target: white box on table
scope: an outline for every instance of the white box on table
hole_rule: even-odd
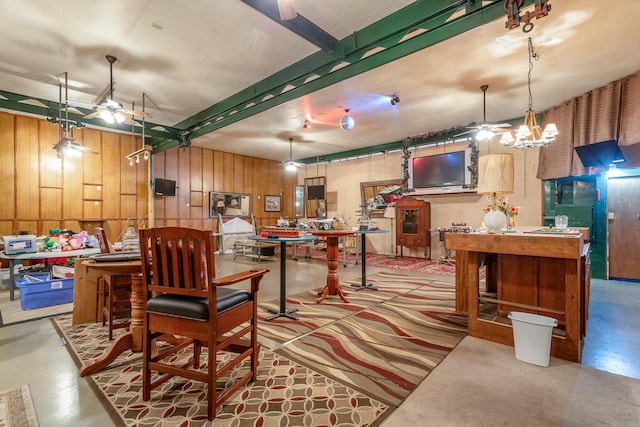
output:
[[[36,237],[35,235],[8,235],[3,237],[5,248],[4,253],[7,255],[11,255],[27,253],[33,253],[37,252]]]

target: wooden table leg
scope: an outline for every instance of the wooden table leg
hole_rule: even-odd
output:
[[[338,272],[338,261],[339,255],[338,236],[327,236],[327,248],[326,252],[328,269],[327,283],[320,294],[319,292],[320,297],[317,301],[317,303],[321,303],[329,295],[337,295],[345,302],[349,303],[342,290],[339,285]]]
[[[80,376],[90,375],[98,372],[110,365],[119,355],[128,350],[135,352],[142,352],[143,327],[144,317],[142,274],[132,274],[131,312],[132,316],[129,331],[119,336],[107,350],[99,357],[94,360],[90,363],[82,366],[80,370]]]

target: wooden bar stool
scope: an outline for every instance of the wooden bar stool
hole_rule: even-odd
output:
[[[109,340],[113,340],[113,330],[120,328],[128,328],[130,324],[131,312],[131,276],[124,274],[104,274],[102,278],[103,285],[104,299],[102,322],[103,326],[108,323],[109,331]]]

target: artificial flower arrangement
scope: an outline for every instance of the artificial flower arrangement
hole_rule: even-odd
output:
[[[500,211],[508,217],[517,215],[520,211],[520,207],[512,206],[514,205],[509,204],[508,199],[501,196],[495,200],[495,205],[492,198],[489,205],[482,209],[485,212],[489,212],[495,206],[495,210]]]

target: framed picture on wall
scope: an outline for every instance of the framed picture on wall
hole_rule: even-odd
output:
[[[213,218],[219,215],[226,216],[234,216],[249,217],[252,215],[251,206],[251,200],[252,198],[250,194],[215,192],[210,192],[209,216]]]
[[[264,196],[265,204],[265,212],[280,212],[281,210],[281,196],[275,195],[266,195]]]

